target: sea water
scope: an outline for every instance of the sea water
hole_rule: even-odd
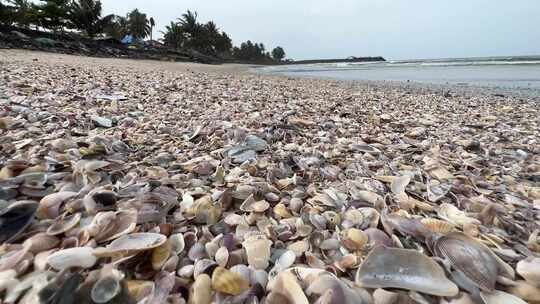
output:
[[[461,58],[419,60],[409,60],[378,62],[353,63],[314,64],[304,65],[284,65],[264,67],[259,70],[265,73],[293,76],[299,76],[345,80],[403,81],[409,81],[425,83],[458,85],[463,86],[482,86],[507,88],[540,89],[540,56],[511,56],[505,57]]]

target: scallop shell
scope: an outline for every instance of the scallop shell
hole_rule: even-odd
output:
[[[276,204],[273,209],[274,214],[278,215],[280,217],[285,219],[290,218],[293,216],[287,208],[283,203],[278,203],[280,204]]]
[[[104,277],[100,279],[96,282],[91,290],[91,297],[94,302],[99,304],[106,303],[110,301],[118,295],[121,291],[122,287],[119,278],[115,276],[110,275]]]
[[[238,274],[222,267],[217,267],[214,271],[212,275],[212,286],[214,290],[227,294],[234,295],[238,295],[243,292],[249,289],[249,282],[247,281]]]
[[[273,243],[263,235],[254,235],[247,238],[242,244],[246,251],[248,262],[250,266],[256,269],[264,269],[268,267],[271,251],[270,253],[270,248]]]
[[[415,250],[392,248],[387,248],[380,246],[373,249],[360,267],[356,275],[356,283],[365,288],[395,288],[418,291],[423,293],[440,296],[453,296],[458,294],[458,287],[451,281],[446,278],[444,271],[435,261]]]
[[[439,233],[445,235],[455,230],[454,225],[448,222],[436,219],[430,218],[425,218],[421,220],[421,222],[425,226],[431,231],[435,233]]]
[[[486,247],[473,239],[468,237],[464,234],[458,232],[454,232],[436,239],[435,242],[429,241],[430,247],[435,255],[441,258],[449,260],[452,265],[456,270],[461,272],[474,284],[483,291],[489,292],[493,291],[498,273],[499,262],[495,258],[493,253]]]
[[[93,254],[95,249],[88,247],[78,247],[74,248],[64,249],[51,254],[47,259],[47,263],[52,267],[57,270],[62,270],[67,269],[72,267],[87,268],[94,266],[98,258]]]
[[[138,252],[153,249],[160,246],[165,243],[167,239],[164,235],[155,233],[131,233],[133,234],[124,235],[110,243],[107,247],[103,248],[97,248],[94,253],[96,256],[103,257],[107,257],[127,255]]]

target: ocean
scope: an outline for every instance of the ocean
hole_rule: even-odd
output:
[[[359,80],[412,82],[466,86],[494,87],[516,89],[531,89],[536,90],[540,89],[540,56],[510,56],[508,57],[460,58],[415,60],[404,60],[379,62],[318,64],[269,66],[258,69],[263,73],[292,76],[338,79],[339,80]]]

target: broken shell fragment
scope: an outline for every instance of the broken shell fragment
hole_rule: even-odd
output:
[[[356,275],[356,283],[363,287],[372,288],[397,288],[417,291],[428,294],[440,296],[455,296],[458,292],[458,288],[453,282],[446,278],[444,271],[435,261],[415,250],[388,248],[381,246],[377,246],[371,251],[366,259],[361,265]]]
[[[0,218],[0,244],[11,241],[19,235],[33,220],[39,205],[38,203],[30,201],[24,201],[16,203],[1,211]]]

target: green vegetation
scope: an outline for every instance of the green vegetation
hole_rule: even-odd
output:
[[[155,20],[136,8],[124,16],[112,15],[102,16],[102,4],[100,0],[42,0],[38,1],[22,0],[0,0],[0,24],[25,28],[45,29],[55,33],[59,31],[74,30],[90,38],[98,36],[105,36],[120,40],[128,34],[132,35],[135,40],[139,42],[148,37],[153,41],[153,31],[156,24]],[[224,59],[257,62],[279,62],[285,58],[285,52],[282,47],[276,47],[271,52],[266,50],[265,44],[249,41],[243,42],[237,47],[233,47],[232,39],[212,21],[201,23],[195,11],[187,10],[181,17],[167,25],[162,33],[163,37],[162,42],[167,47],[183,51],[190,51]]]

